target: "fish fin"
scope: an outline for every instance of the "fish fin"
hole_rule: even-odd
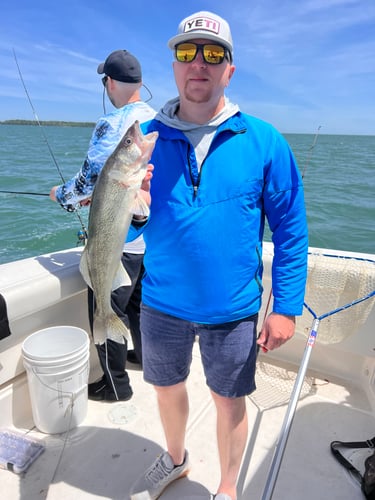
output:
[[[124,343],[124,337],[128,340],[132,339],[131,338],[130,332],[121,319],[113,312],[104,318],[94,314],[93,331],[93,336],[95,344],[103,344],[107,338],[113,341],[120,343]]]
[[[94,314],[93,327],[93,335],[94,343],[100,345],[104,343],[107,337],[107,331],[106,324],[103,318],[98,316],[96,311]]]
[[[92,288],[92,287],[89,270],[88,261],[88,257],[86,248],[85,248],[82,253],[80,261],[79,268],[81,274],[84,280],[89,287]]]
[[[132,203],[130,209],[131,213],[138,215],[149,216],[150,212],[150,209],[148,205],[145,201],[143,197],[137,192],[133,202]]]
[[[131,285],[131,280],[128,274],[121,261],[120,262],[117,271],[112,284],[112,291],[113,291],[123,286],[127,286]]]

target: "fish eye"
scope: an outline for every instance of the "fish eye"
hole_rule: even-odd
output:
[[[125,141],[125,146],[130,146],[133,142],[132,138],[131,137],[127,137]]]

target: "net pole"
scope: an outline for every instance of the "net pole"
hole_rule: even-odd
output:
[[[271,500],[279,472],[282,460],[289,435],[299,397],[302,387],[307,369],[312,350],[316,340],[320,320],[316,317],[313,321],[309,336],[305,348],[303,356],[294,385],[290,400],[288,406],[275,450],[262,498],[262,500]]]

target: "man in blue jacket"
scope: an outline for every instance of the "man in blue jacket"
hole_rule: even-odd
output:
[[[170,482],[188,473],[189,461],[185,445],[185,435],[188,416],[188,397],[185,384],[189,373],[194,341],[198,335],[204,373],[217,410],[217,432],[221,479],[213,499],[220,500],[236,500],[236,485],[248,432],[245,396],[255,390],[255,370],[257,343],[266,351],[279,347],[294,335],[295,316],[302,313],[307,263],[307,230],[302,181],[292,153],[284,138],[269,124],[243,113],[224,96],[234,72],[232,39],[229,26],[225,20],[210,12],[198,12],[180,22],[177,34],[167,43],[176,56],[173,65],[179,97],[168,102],[152,121],[144,124],[144,132],[155,130],[160,134],[151,160],[154,167],[151,189],[151,215],[141,228],[133,226],[134,234],[143,229],[147,250],[144,261],[146,272],[143,282],[141,321],[144,379],[155,386],[167,449],[132,487],[131,499],[143,498],[146,491],[151,499],[157,499]],[[272,274],[273,310],[265,321],[258,339],[256,333],[257,317],[262,297],[262,241],[266,218],[273,234],[274,254]]]

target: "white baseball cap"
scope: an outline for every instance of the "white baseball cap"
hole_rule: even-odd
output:
[[[213,13],[206,11],[201,11],[184,18],[179,25],[177,34],[168,41],[169,48],[173,50],[178,43],[185,42],[193,39],[200,38],[211,40],[220,44],[227,48],[230,52],[231,56],[233,56],[233,44],[229,24],[221,17]]]

